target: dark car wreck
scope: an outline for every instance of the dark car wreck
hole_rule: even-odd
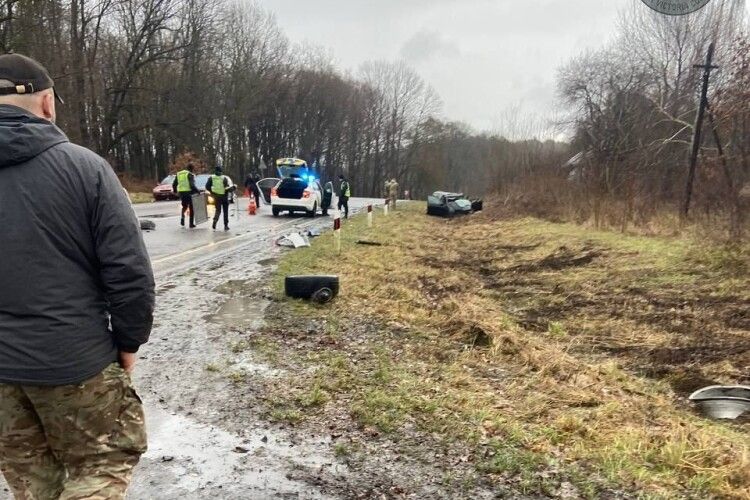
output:
[[[427,205],[427,214],[430,215],[449,218],[459,215],[467,215],[477,210],[481,210],[481,201],[478,200],[473,202],[464,195],[465,194],[439,191],[435,191],[432,195],[428,196]]]

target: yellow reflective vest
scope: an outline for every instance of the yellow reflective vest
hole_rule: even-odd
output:
[[[177,191],[181,193],[191,192],[192,191],[189,177],[191,173],[187,170],[182,170],[177,173]]]
[[[224,177],[219,175],[214,175],[211,177],[212,181],[211,190],[215,195],[222,196],[226,193],[224,182]]]

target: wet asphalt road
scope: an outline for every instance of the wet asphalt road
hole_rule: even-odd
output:
[[[256,215],[252,216],[247,213],[248,198],[240,198],[237,203],[230,205],[230,231],[224,231],[220,220],[216,231],[212,230],[210,220],[193,229],[185,229],[179,225],[180,202],[175,201],[150,203],[133,205],[139,218],[152,220],[158,227],[155,231],[144,232],[144,239],[157,275],[172,270],[177,266],[188,266],[219,254],[230,252],[253,242],[270,239],[308,227],[312,224],[319,225],[324,220],[329,220],[332,228],[334,218],[320,215],[314,218],[309,218],[301,214],[290,216],[285,213],[277,217],[272,217],[270,206],[262,205]],[[351,198],[349,207],[352,212],[383,201],[363,198]],[[209,206],[209,219],[213,218],[214,208]]]

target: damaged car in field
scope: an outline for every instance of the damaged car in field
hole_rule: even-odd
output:
[[[427,204],[427,214],[430,215],[449,218],[459,215],[466,215],[471,214],[473,210],[471,201],[463,193],[455,193],[449,192],[437,191],[428,197]]]

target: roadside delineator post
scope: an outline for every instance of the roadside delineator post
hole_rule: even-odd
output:
[[[336,211],[334,222],[334,248],[336,252],[340,254],[341,250],[341,223],[340,212]]]
[[[373,224],[373,207],[371,203],[367,208],[367,223],[369,228],[372,228]]]

